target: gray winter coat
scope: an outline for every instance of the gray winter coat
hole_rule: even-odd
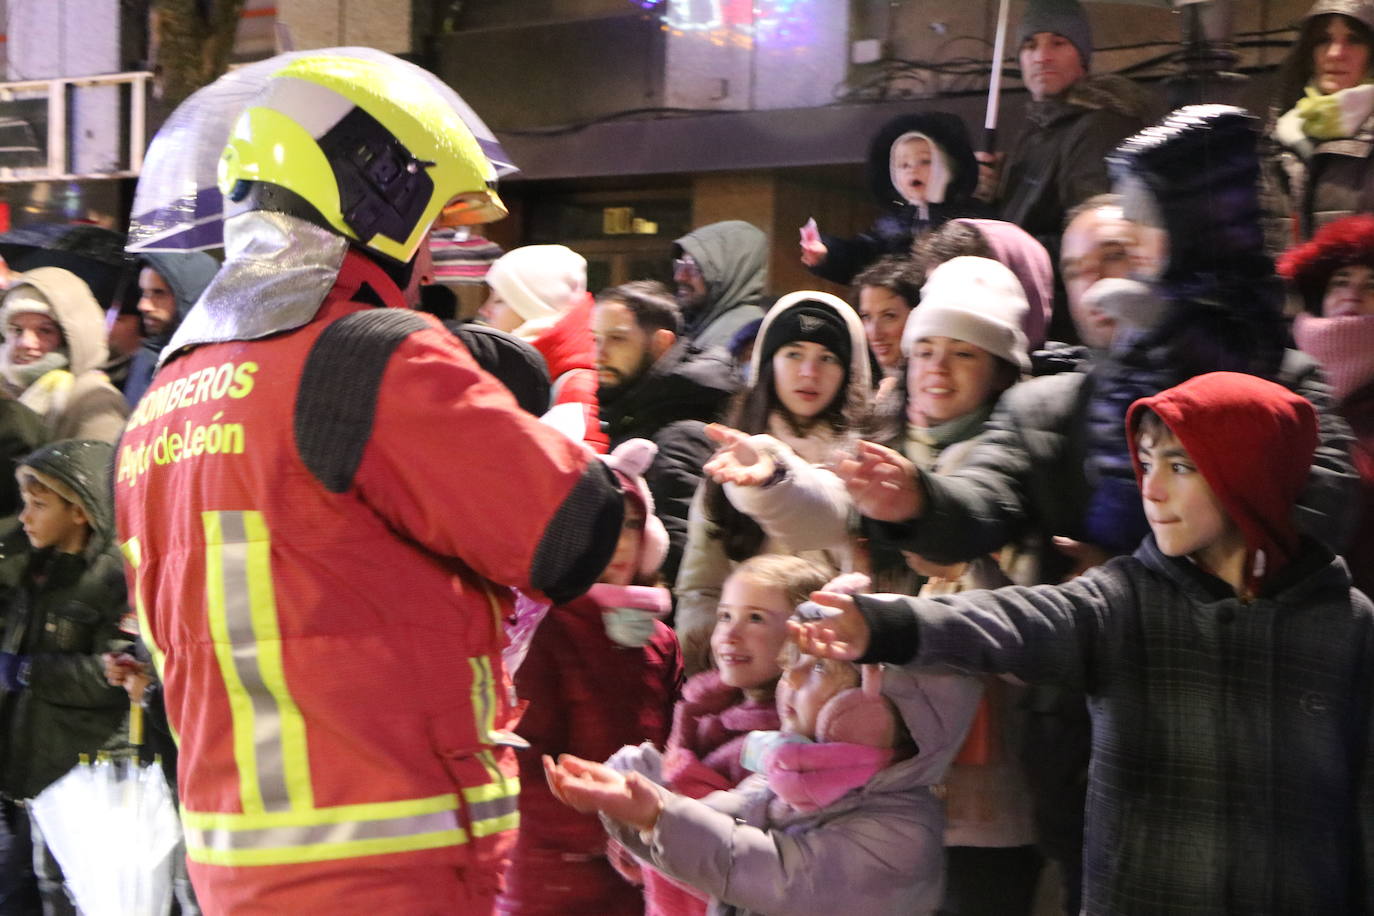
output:
[[[666,792],[663,811],[647,842],[637,831],[606,820],[611,836],[656,868],[711,895],[708,916],[831,916],[843,912],[875,916],[917,916],[934,912],[942,899],[944,804],[931,792],[960,748],[982,690],[977,679],[928,671],[912,675],[895,670],[884,672],[883,694],[895,704],[920,749],[916,756],[884,769],[861,788],[851,791],[830,805],[810,813],[794,811],[777,799],[762,776],[750,777],[734,789],[696,800]]]
[[[859,605],[873,626],[869,661],[943,664],[1087,691],[1093,728],[1084,861],[1084,914],[1341,914],[1374,912],[1374,790],[1371,715],[1374,710],[1374,605],[1351,585],[1344,563],[1311,541],[1262,597],[1246,604],[1230,588],[1186,559],[1164,557],[1150,536],[1132,557],[1119,557],[1062,586],[1015,587],[930,599],[861,595]]]

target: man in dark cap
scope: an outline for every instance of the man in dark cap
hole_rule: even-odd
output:
[[[1032,100],[1025,110],[1024,126],[1006,155],[977,154],[984,166],[979,192],[996,206],[1001,219],[1017,224],[1039,240],[1058,263],[1059,237],[1067,213],[1075,204],[1111,189],[1105,159],[1121,140],[1147,125],[1149,104],[1144,92],[1128,79],[1116,76],[1089,77],[1093,46],[1090,22],[1078,0],[1030,0],[1016,32],[1021,75]],[[1059,287],[1050,332],[1052,339],[1075,340],[1074,331]]]

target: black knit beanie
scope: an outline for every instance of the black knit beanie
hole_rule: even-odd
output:
[[[830,306],[814,301],[803,301],[777,316],[770,322],[760,346],[760,366],[767,364],[782,346],[796,342],[810,342],[820,344],[835,354],[848,374],[852,353],[852,345],[848,328],[843,318]]]

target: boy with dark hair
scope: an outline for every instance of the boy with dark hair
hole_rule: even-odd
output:
[[[840,610],[836,618],[795,628],[804,651],[860,660],[953,666],[1086,690],[1094,726],[1084,859],[1083,913],[1360,912],[1373,906],[1369,828],[1374,799],[1370,791],[1371,675],[1374,671],[1374,605],[1351,585],[1346,565],[1294,526],[1291,511],[1305,482],[1318,436],[1311,404],[1280,386],[1251,375],[1211,372],[1134,403],[1126,419],[1150,533],[1132,557],[1119,557],[1064,585],[1001,589],[932,599],[817,594],[817,600]]]
[[[61,872],[23,805],[75,766],[81,754],[91,754],[116,742],[129,706],[125,691],[106,683],[101,653],[128,643],[119,639],[119,624],[127,609],[122,563],[112,544],[114,530],[109,471],[113,458],[112,445],[97,440],[62,440],[25,456],[16,472],[24,506],[19,518],[24,538],[16,531],[0,542],[0,590],[5,603],[0,650],[0,792],[14,836],[2,870],[25,870],[26,837],[32,827],[32,859],[45,912],[74,913],[64,891]]]

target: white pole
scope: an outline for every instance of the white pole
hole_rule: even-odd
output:
[[[1000,94],[1009,8],[1009,0],[1000,0],[993,51],[992,71],[990,76],[989,91],[985,121],[985,130],[991,137],[998,126]]]

